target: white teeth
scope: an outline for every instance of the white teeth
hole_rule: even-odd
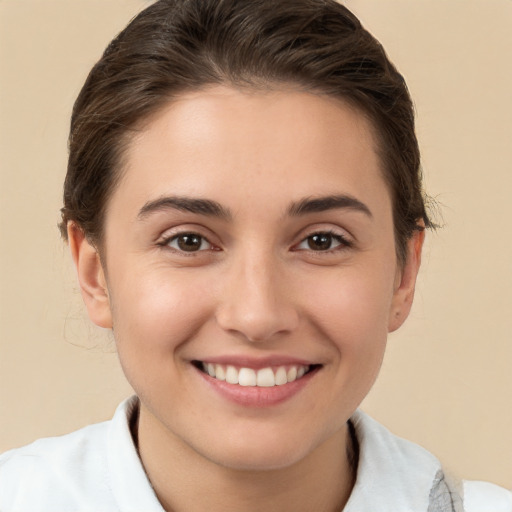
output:
[[[297,365],[288,367],[282,366],[275,368],[268,367],[257,370],[245,367],[237,368],[231,365],[225,366],[219,364],[205,363],[201,363],[203,371],[212,377],[221,381],[225,381],[230,384],[238,384],[245,387],[267,387],[280,386],[294,381],[304,376],[309,369],[309,366]]]
[[[292,367],[288,370],[287,375],[287,381],[289,382],[293,382],[297,377],[297,369],[296,367]]]
[[[282,385],[287,383],[288,382],[286,368],[282,367],[279,367],[275,375],[275,384],[278,385]]]
[[[264,368],[257,371],[256,384],[259,387],[273,387],[275,384],[275,378],[274,373],[271,368]]]
[[[238,381],[239,385],[244,386],[256,386],[256,373],[253,369],[247,368],[241,368],[239,372]]]
[[[231,366],[227,366],[226,371],[226,382],[230,383],[231,384],[238,384],[239,380],[239,373],[237,369],[235,367]]]
[[[221,365],[217,364],[216,366],[215,364],[215,373],[214,377],[219,380],[223,381],[226,380],[226,374],[223,367]]]

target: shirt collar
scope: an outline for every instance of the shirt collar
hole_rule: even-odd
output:
[[[429,504],[429,495],[436,475],[441,468],[439,461],[431,454],[417,445],[391,434],[388,430],[361,411],[356,411],[351,420],[354,426],[359,446],[359,459],[356,482],[348,502],[343,512],[408,512],[415,510],[427,511]]]
[[[138,413],[139,401],[135,395],[119,405],[110,424],[108,434],[108,462],[112,491],[121,512],[165,512],[162,506],[158,500],[146,474],[134,443],[130,429],[130,425],[134,417]]]

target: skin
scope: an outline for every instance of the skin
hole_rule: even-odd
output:
[[[424,234],[417,232],[408,243],[408,261],[400,268],[396,258],[391,199],[381,173],[372,128],[364,116],[339,100],[300,91],[253,92],[219,86],[182,95],[148,120],[131,142],[124,159],[123,177],[110,199],[106,216],[102,259],[77,226],[69,224],[69,240],[90,319],[102,327],[113,328],[122,368],[141,401],[138,436],[141,459],[159,498],[167,511],[223,510],[340,511],[348,498],[355,478],[345,455],[348,441],[347,421],[373,385],[384,355],[387,333],[400,327],[410,311]],[[300,391],[284,402],[266,407],[243,406],[212,390],[192,361],[221,357],[247,358],[251,361],[275,355],[321,365]],[[207,215],[160,205],[157,209],[154,202],[176,196],[217,202],[227,215]],[[365,207],[337,207],[299,214],[289,209],[301,201],[335,195],[355,199]],[[196,233],[202,237],[198,251],[182,252],[175,237],[181,233]],[[329,250],[314,244],[314,233],[333,233]]]

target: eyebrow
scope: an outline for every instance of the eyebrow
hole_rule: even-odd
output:
[[[138,214],[138,219],[143,220],[153,213],[165,211],[170,209],[184,211],[200,215],[215,217],[227,220],[232,218],[231,211],[215,201],[207,199],[193,198],[182,196],[166,196],[148,202],[141,208]],[[373,216],[369,208],[363,203],[354,197],[347,195],[331,195],[329,196],[305,198],[299,201],[292,203],[288,209],[288,215],[294,217],[336,209],[349,209],[359,211],[372,218]]]
[[[314,197],[306,198],[294,203],[289,208],[287,213],[291,216],[299,216],[311,213],[323,212],[334,209],[347,209],[359,211],[372,218],[373,216],[369,207],[357,199],[351,196],[341,194],[343,195],[332,195],[320,197]]]
[[[202,215],[226,219],[232,218],[230,211],[217,202],[212,200],[204,199],[192,198],[181,196],[166,196],[148,202],[139,210],[138,217],[141,221],[153,213],[165,211],[170,209],[179,210]]]

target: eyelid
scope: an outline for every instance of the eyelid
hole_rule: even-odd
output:
[[[339,226],[328,223],[314,223],[304,228],[299,231],[295,238],[301,241],[307,238],[316,234],[329,234],[333,236],[338,236],[348,241],[354,241],[354,238],[350,231],[346,229]]]

